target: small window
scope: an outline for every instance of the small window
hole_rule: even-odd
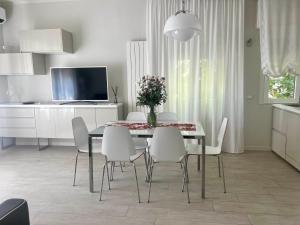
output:
[[[264,103],[295,103],[299,102],[299,79],[295,76],[291,74],[288,73],[280,77],[276,78],[265,76],[264,83]]]

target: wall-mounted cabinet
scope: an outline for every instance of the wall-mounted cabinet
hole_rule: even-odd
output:
[[[48,54],[52,54],[73,53],[73,41],[71,33],[62,29],[41,29],[37,30],[22,31],[20,34],[20,48],[21,52],[28,52]]]
[[[27,53],[1,53],[0,56],[0,75],[42,75],[46,74],[45,67],[45,60],[44,55],[39,54]]]

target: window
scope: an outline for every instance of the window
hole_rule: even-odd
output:
[[[299,101],[300,85],[300,79],[297,77],[291,74],[288,73],[278,78],[274,78],[266,76],[265,75],[263,87],[264,97],[264,103],[298,103]]]

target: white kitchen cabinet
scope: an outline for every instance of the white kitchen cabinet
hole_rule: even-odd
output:
[[[273,105],[273,115],[272,138],[272,151],[280,156],[300,171],[300,108],[284,105]]]
[[[287,142],[286,149],[286,160],[298,169],[300,170],[300,115],[296,114],[289,113],[288,118]]]
[[[37,29],[39,30],[34,30],[22,31],[20,34],[20,46],[21,52],[28,52],[48,54],[52,54],[71,53],[73,52],[73,41],[71,33],[62,29]]]
[[[96,112],[95,108],[75,108],[75,117],[82,117],[87,126],[88,130],[91,131],[95,129],[96,129],[97,125],[96,124]]]
[[[64,138],[68,139],[69,138],[73,138],[72,124],[72,120],[74,117],[74,108],[59,108],[55,109],[55,137],[58,138]]]
[[[272,134],[272,150],[275,152],[284,159],[286,158],[286,135],[279,132],[273,129]]]
[[[24,109],[16,108],[0,108],[0,136],[3,137],[22,137],[35,138],[36,136],[36,128],[34,110],[33,108],[22,108]]]
[[[45,67],[45,60],[44,55],[39,54],[27,53],[1,53],[0,56],[0,75],[42,75],[46,74]]]
[[[35,110],[35,114],[37,133],[37,137],[40,138],[55,138],[55,108],[36,108]]]
[[[46,108],[42,107],[36,109],[36,115],[37,137],[40,138],[72,138],[73,136],[72,130],[72,126],[71,122],[74,117],[74,108]]]
[[[105,104],[101,105],[68,105],[48,104],[24,105],[20,104],[12,105],[14,104],[0,105],[0,137],[35,138],[58,139],[73,139],[72,120],[74,117],[81,116],[87,125],[89,131],[110,121],[121,120],[123,117],[122,104],[113,104],[109,105]]]
[[[281,109],[274,108],[273,111],[273,129],[274,129],[282,133],[286,133],[287,131],[287,122],[288,112],[285,111]]]

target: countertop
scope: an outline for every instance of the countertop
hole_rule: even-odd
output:
[[[300,105],[294,106],[287,105],[283,104],[273,104],[273,107],[277,108],[290,112],[298,114],[300,114]]]
[[[31,104],[14,103],[10,102],[12,103],[0,103],[0,108],[36,108],[38,107],[43,108],[41,107],[50,108],[54,107],[61,108],[116,108],[122,105],[122,103],[116,103],[118,104],[112,103],[98,103],[94,104],[90,103],[83,103],[85,102],[79,103],[74,103],[64,104],[53,102],[43,102]]]

